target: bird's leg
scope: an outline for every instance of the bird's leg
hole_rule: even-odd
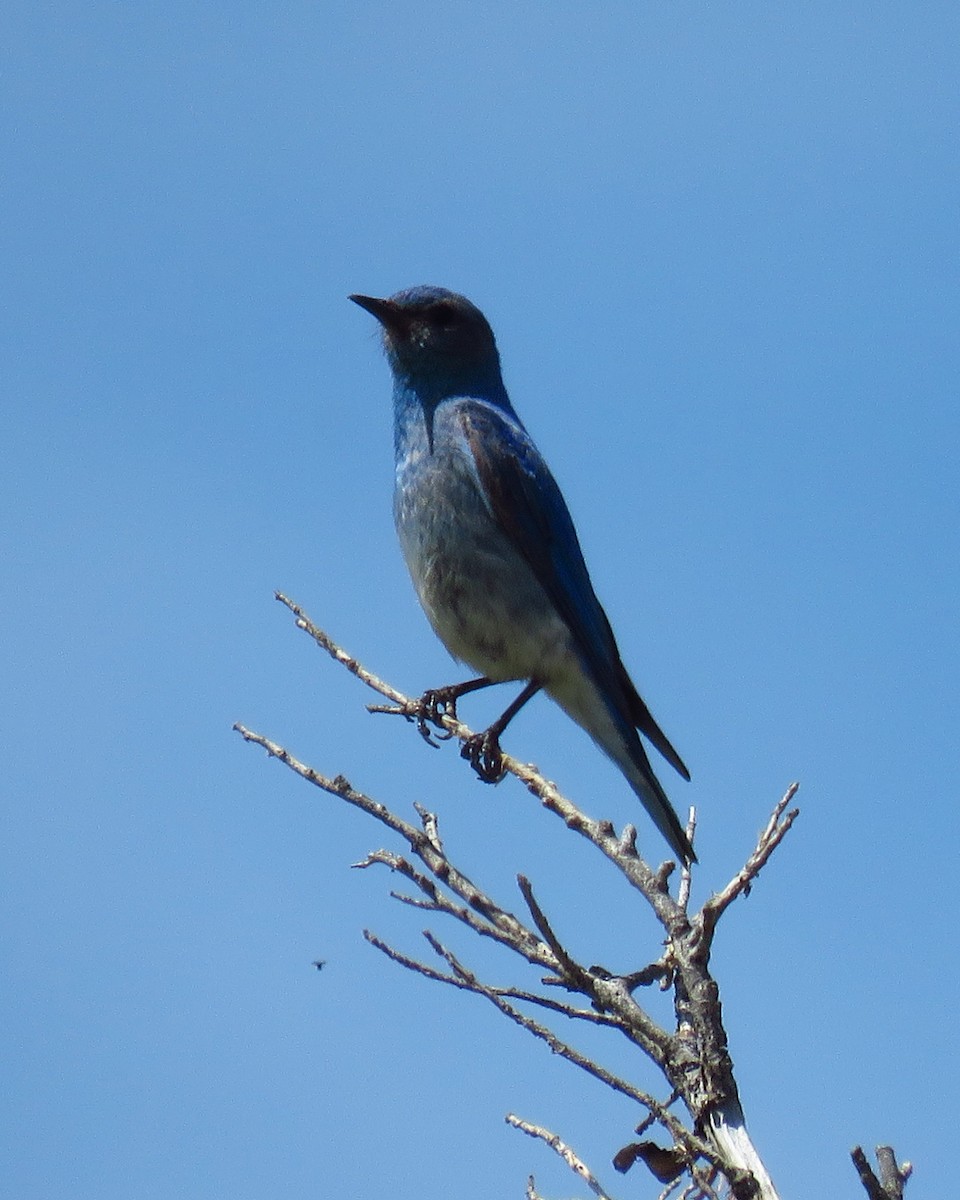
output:
[[[527,702],[541,689],[542,685],[537,680],[531,680],[497,720],[481,733],[476,734],[466,740],[461,748],[461,756],[468,760],[480,779],[488,783],[496,783],[503,778],[502,752],[499,743],[499,738],[510,722]]]
[[[428,690],[422,695],[417,703],[415,716],[419,732],[430,745],[436,746],[427,723],[438,726],[442,731],[434,735],[440,740],[446,740],[454,735],[443,727],[443,718],[448,717],[457,720],[457,702],[462,696],[494,684],[493,680],[485,676],[458,684]]]

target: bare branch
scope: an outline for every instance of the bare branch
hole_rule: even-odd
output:
[[[677,901],[678,907],[685,913],[687,913],[692,882],[692,867],[688,864],[682,866]],[[695,837],[697,820],[696,807],[690,806],[687,825],[685,830],[688,842],[692,847]]]
[[[714,1186],[718,1177],[717,1171],[713,1168],[706,1170],[695,1166],[690,1170],[694,1183],[684,1191],[683,1196],[688,1196],[693,1200],[721,1200],[719,1195]]]
[[[504,935],[502,940],[528,961],[555,973],[560,973],[559,964],[549,946],[541,941],[512,914],[501,908],[437,850],[428,836],[381,804],[357,790],[341,775],[331,779],[303,763],[281,745],[237,723],[234,728],[247,741],[260,746],[308,782],[362,810],[402,836],[417,856],[438,879]],[[628,1037],[656,1062],[662,1063],[669,1054],[671,1040],[668,1034],[636,1004],[622,981],[594,979],[594,989],[606,1010],[628,1014],[621,1028]],[[642,859],[638,857],[628,861],[629,869],[660,906],[667,920],[681,917],[683,933],[690,929],[685,917]],[[596,833],[615,858],[616,844],[611,824],[582,818]],[[544,782],[558,803],[574,814],[579,811],[551,785]]]
[[[665,866],[656,873],[639,857],[635,846],[636,830],[630,825],[624,840],[618,839],[610,822],[591,819],[584,814],[535,768],[503,753],[503,768],[522,782],[548,810],[558,816],[573,830],[594,843],[624,874],[630,883],[645,895],[664,924],[683,914],[666,890],[666,881],[672,866]],[[421,700],[408,697],[368,670],[317,627],[295,602],[278,592],[275,597],[295,615],[297,626],[311,637],[326,653],[369,687],[393,702],[396,708],[390,710],[413,720],[422,712]],[[445,730],[464,743],[474,737],[474,730],[445,714],[439,721]],[[268,748],[265,741],[254,736],[249,738]],[[234,726],[246,737],[240,726]]]
[[[591,842],[649,904],[665,933],[662,957],[641,970],[620,976],[578,962],[564,945],[524,874],[517,879],[532,921],[531,929],[492,899],[454,865],[441,838],[436,815],[417,804],[419,828],[353,787],[341,774],[330,779],[301,762],[278,744],[237,724],[236,730],[310,783],[362,810],[405,840],[420,865],[387,849],[372,852],[357,866],[386,865],[414,885],[415,895],[392,893],[403,905],[451,916],[473,932],[496,942],[547,973],[539,983],[585,997],[590,1008],[555,1000],[518,987],[496,987],[482,981],[429,932],[424,934],[450,971],[437,970],[398,951],[368,931],[363,935],[386,956],[423,976],[484,997],[508,1018],[603,1084],[641,1104],[651,1116],[639,1128],[640,1133],[655,1121],[665,1129],[675,1143],[665,1148],[650,1140],[624,1148],[625,1159],[643,1160],[666,1186],[663,1197],[682,1189],[683,1197],[716,1197],[718,1178],[725,1177],[734,1200],[778,1200],[776,1191],[748,1135],[729,1054],[717,986],[709,970],[711,943],[720,917],[739,895],[746,895],[799,813],[787,809],[798,788],[794,783],[778,804],[744,867],[693,916],[688,912],[693,874],[687,867],[680,872],[676,899],[669,888],[676,868],[669,860],[654,868],[641,857],[636,826],[627,825],[619,834],[610,821],[590,818],[532,766],[503,754],[503,766],[572,831]],[[518,1004],[616,1030],[658,1065],[673,1092],[666,1105],[590,1059],[519,1009]],[[474,731],[457,719],[454,707],[406,696],[368,670],[315,626],[295,603],[278,593],[276,598],[295,615],[297,626],[338,663],[389,703],[372,709],[397,713],[414,722],[426,737],[429,726],[467,743]],[[634,998],[641,987],[656,983],[673,990],[676,1032],[661,1027]],[[593,1175],[557,1136],[532,1125],[525,1131],[550,1143],[604,1197]],[[869,1200],[900,1200],[910,1164],[898,1169],[890,1154],[900,1191],[885,1191]],[[668,1108],[680,1098],[692,1118],[692,1130]],[[696,830],[696,811],[690,810],[687,832],[691,842]],[[527,1196],[537,1196],[532,1176]]]
[[[790,829],[799,814],[799,808],[783,814],[799,788],[799,783],[792,783],[775,808],[768,823],[760,835],[756,847],[744,866],[728,884],[705,903],[699,915],[699,922],[706,940],[710,939],[720,916],[738,896],[748,894],[760,871]]]
[[[362,682],[382,695],[398,704],[404,704],[408,701],[405,696],[361,665],[357,660],[338,645],[322,630],[317,627],[297,604],[277,590],[274,597],[292,612],[296,618],[296,626],[305,632],[315,641],[317,645]]]
[[[561,1157],[578,1177],[583,1180],[599,1200],[612,1200],[593,1173],[572,1149],[555,1134],[541,1126],[529,1122],[513,1114],[507,1114],[505,1119],[507,1123],[532,1137],[542,1140]]]
[[[636,1126],[635,1132],[638,1136],[644,1133],[656,1123],[657,1119],[655,1114],[651,1113],[641,1122]],[[675,1089],[664,1103],[664,1108],[670,1108],[682,1097],[679,1089]]]
[[[533,919],[535,925],[553,952],[567,981],[580,990],[593,994],[591,974],[568,954],[553,931],[546,917],[535,898],[530,881],[522,874],[517,877],[519,887]]]
[[[892,1147],[885,1145],[876,1146],[876,1155],[880,1174],[879,1179],[871,1167],[861,1146],[855,1146],[851,1152],[851,1157],[870,1200],[903,1200],[904,1187],[913,1170],[912,1164],[908,1162],[898,1165]]]
[[[407,905],[450,915],[469,927],[479,935],[491,939],[508,948],[516,950],[516,940],[513,934],[477,915],[470,907],[454,903],[429,876],[418,870],[404,856],[382,849],[370,853],[361,862],[353,864],[354,868],[361,869],[374,865],[384,865],[408,879],[422,891],[427,898],[423,901],[391,891],[392,896]]]
[[[437,852],[443,855],[443,847],[439,832],[437,815],[429,811],[423,806],[415,802],[414,807],[420,817],[424,832]]]
[[[475,986],[469,979],[444,974],[398,951],[369,930],[363,930],[363,936],[368,942],[392,960],[405,967],[438,982],[443,982],[474,994],[485,995],[489,992],[504,999],[530,1003],[574,1020],[580,1020],[597,1025],[619,1028],[619,1022],[611,1016],[590,1010],[576,1008],[522,989],[502,987],[494,987],[490,985]],[[431,940],[433,935],[426,934]]]
[[[876,1148],[876,1154],[880,1171],[880,1181],[887,1193],[895,1200],[902,1200],[903,1191],[907,1179],[912,1175],[913,1165],[908,1161],[898,1166],[892,1146],[881,1145]]]
[[[438,850],[429,836],[395,814],[382,804],[354,788],[343,775],[331,779],[303,763],[277,743],[237,723],[233,728],[247,741],[260,746],[298,775],[322,790],[343,800],[371,816],[404,838],[417,856],[440,881],[505,935],[514,949],[529,961],[550,971],[556,971],[557,964],[549,948],[510,913],[502,909]]]
[[[659,960],[641,969],[623,977],[624,984],[630,992],[638,988],[649,986],[655,983],[661,983],[661,990],[665,990],[671,985],[674,969],[673,958],[672,954],[662,956]]]
[[[547,1044],[553,1053],[558,1054],[619,1093],[639,1103],[655,1114],[657,1118],[668,1130],[678,1144],[683,1146],[689,1158],[702,1157],[712,1163],[717,1163],[715,1152],[707,1143],[686,1129],[680,1121],[652,1096],[605,1069],[559,1038],[551,1030],[526,1016],[497,995],[494,990],[480,981],[445,947],[426,930],[424,935],[438,954],[445,959],[460,979],[470,985],[470,989],[487,998],[507,1017]]]
[[[382,940],[370,930],[364,929],[363,936],[368,942],[392,960],[405,967],[434,981],[446,983],[462,990],[475,991],[467,982],[454,975],[448,975],[402,953]]]

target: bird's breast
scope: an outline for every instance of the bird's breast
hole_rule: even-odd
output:
[[[536,678],[545,682],[564,669],[571,655],[569,633],[525,559],[518,552],[484,500],[470,462],[454,450],[436,448],[432,454],[416,447],[398,459],[394,511],[399,539],[410,574],[428,619],[449,652],[481,673],[498,680]]]

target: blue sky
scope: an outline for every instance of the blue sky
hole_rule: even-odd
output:
[[[531,1170],[545,1195],[571,1197],[577,1183],[547,1151],[502,1124],[508,1109],[556,1129],[590,1159],[615,1196],[655,1194],[639,1175],[618,1180],[607,1165],[639,1116],[468,998],[405,974],[361,941],[367,925],[416,954],[422,920],[385,898],[392,881],[348,867],[384,841],[378,829],[311,790],[230,732],[238,719],[407,813],[416,799],[439,811],[448,844],[474,876],[513,908],[515,872],[526,871],[561,931],[586,959],[636,967],[655,955],[657,932],[637,901],[513,782],[481,789],[450,747],[430,753],[411,730],[365,714],[363,689],[319,656],[271,596],[280,587],[372,668],[413,693],[459,676],[418,610],[392,532],[389,382],[369,318],[344,299],[430,281],[466,292],[497,330],[508,388],[567,495],[596,585],[641,690],[694,773],[691,786],[662,774],[678,807],[699,806],[699,899],[733,874],[787,783],[799,778],[802,818],[750,897],[726,915],[714,956],[741,1090],[755,1140],[786,1197],[807,1191],[860,1196],[847,1148],[888,1139],[918,1166],[910,1196],[938,1195],[953,1175],[958,1062],[957,808],[951,793],[958,727],[958,9],[948,4],[567,4],[9,4],[0,18],[3,465],[0,478],[4,795],[2,826],[2,1193],[22,1200],[133,1200],[449,1194],[519,1196]],[[663,849],[620,777],[554,707],[538,700],[514,724],[505,747],[540,766],[591,813],[638,823],[652,857]],[[504,983],[525,976],[436,923],[462,955]],[[652,1077],[614,1045],[593,1048],[643,1085]],[[463,710],[477,727],[496,712],[500,697],[476,697]]]

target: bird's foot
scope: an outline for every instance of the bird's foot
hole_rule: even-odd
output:
[[[492,727],[485,731],[474,735],[464,741],[460,752],[462,757],[468,761],[481,781],[494,784],[500,781],[506,773],[503,764],[503,755],[499,742],[499,731]]]
[[[454,733],[443,726],[444,718],[458,719],[456,704],[461,693],[456,685],[434,689],[428,689],[415,704],[414,710],[411,714],[416,722],[419,733],[430,746],[437,747],[438,741],[449,740]],[[429,729],[430,724],[437,728],[439,732]]]

